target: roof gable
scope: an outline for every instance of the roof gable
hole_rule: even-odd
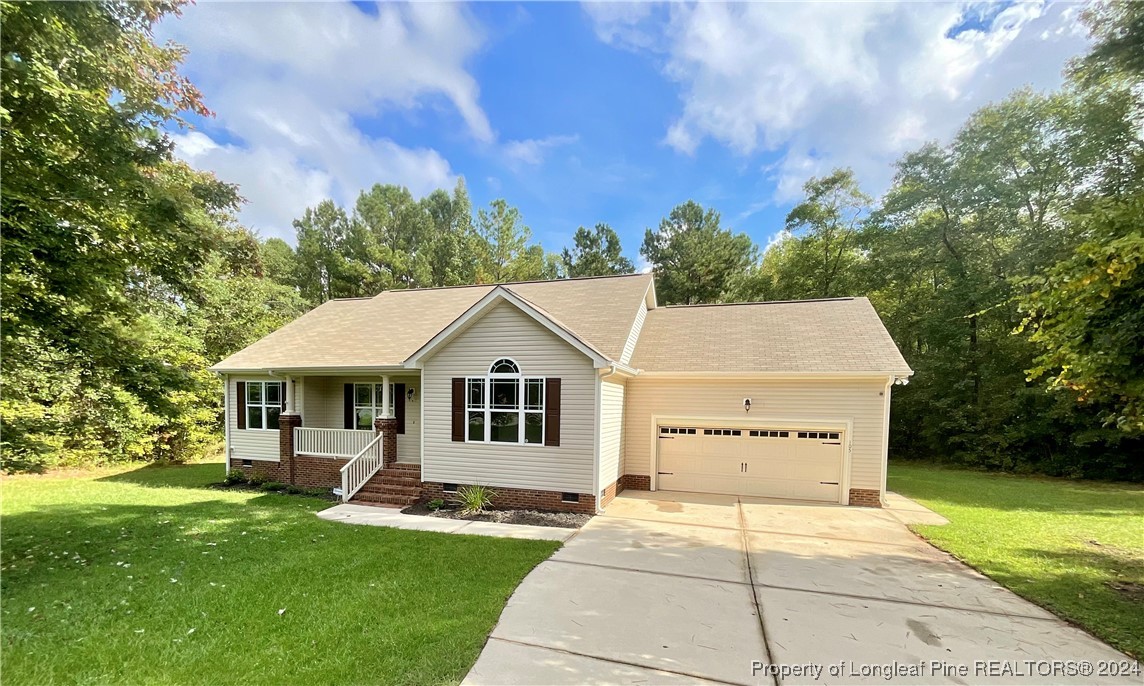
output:
[[[502,303],[507,303],[516,308],[571,346],[577,349],[591,359],[597,367],[607,366],[610,360],[598,350],[583,340],[553,317],[522,298],[507,287],[497,286],[412,354],[405,362],[406,367],[416,367],[461,335],[475,322]]]

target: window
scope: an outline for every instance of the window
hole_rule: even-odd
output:
[[[531,444],[543,444],[544,434],[545,379],[538,377],[524,377],[515,361],[502,357],[491,364],[485,377],[471,377],[466,379],[466,406],[467,424],[466,439],[470,442],[485,442]]]
[[[789,437],[789,431],[765,430],[751,430],[749,436],[754,437],[785,438]]]
[[[444,493],[450,493],[455,494],[458,490],[457,484],[447,483],[442,484],[442,489]]]
[[[840,436],[840,433],[828,432],[798,432],[798,438],[803,439],[832,440],[838,440]]]
[[[373,430],[373,424],[375,419],[383,414],[383,383],[354,383],[354,428],[360,430]],[[390,406],[394,405],[395,384],[390,383]]]
[[[727,436],[741,436],[741,430],[735,429],[704,429],[704,435]]]
[[[579,503],[579,494],[575,493],[566,493],[562,493],[561,501],[565,503]]]
[[[697,430],[696,428],[668,427],[660,427],[660,433],[663,434],[695,435]]]
[[[278,430],[282,401],[282,384],[278,382],[252,381],[246,383],[246,428],[260,430]]]

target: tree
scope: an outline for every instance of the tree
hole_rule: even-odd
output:
[[[835,169],[830,175],[820,178],[812,178],[804,184],[805,199],[791,210],[785,220],[786,232],[797,240],[783,247],[791,251],[791,261],[799,265],[798,276],[807,283],[803,297],[824,298],[853,294],[853,285],[847,277],[854,273],[860,257],[857,247],[857,237],[859,225],[870,209],[873,200],[861,191],[852,171],[848,169]]]
[[[477,279],[482,283],[501,283],[542,279],[544,275],[545,260],[543,252],[530,251],[531,230],[525,225],[518,209],[509,205],[502,198],[491,201],[489,210],[479,209],[476,227],[477,235],[483,242],[478,245],[480,260]]]
[[[354,209],[355,224],[360,228],[363,242],[361,258],[368,274],[365,290],[374,293],[394,288],[414,288],[432,285],[431,250],[431,223],[423,205],[416,201],[406,187],[376,184],[371,189],[360,194]]]
[[[712,209],[706,210],[692,200],[675,207],[661,222],[657,231],[646,230],[641,252],[652,266],[657,280],[657,296],[664,304],[690,304],[719,302],[732,291],[736,277],[746,271],[756,260],[757,250],[747,234],[734,234],[720,226],[720,214]]]
[[[564,271],[568,277],[596,276],[633,273],[635,267],[630,260],[623,256],[619,237],[607,223],[598,223],[590,230],[582,226],[577,229],[573,237],[574,247],[570,250],[566,247],[562,252],[562,260]]]
[[[284,240],[276,237],[267,239],[259,244],[259,257],[261,264],[261,275],[279,284],[296,288],[298,282],[297,269],[297,259],[294,249]]]
[[[1127,0],[1103,0],[1089,5],[1080,16],[1088,28],[1094,43],[1088,54],[1073,63],[1072,68],[1072,77],[1086,86],[1110,78],[1122,78],[1136,84],[1144,74],[1144,4]]]
[[[138,314],[126,290],[140,279],[157,278],[185,294],[194,270],[203,264],[218,234],[216,216],[237,206],[236,190],[177,161],[161,126],[187,113],[207,114],[197,90],[176,70],[184,52],[177,45],[156,46],[151,37],[152,27],[164,16],[178,11],[181,1],[78,3],[4,2],[0,7],[4,29],[2,83],[0,174],[3,178],[0,218],[4,267],[1,284],[4,294],[3,320],[5,341],[27,335],[119,368],[134,368],[132,353],[140,348],[123,340],[129,328],[121,325]]]
[[[360,297],[376,294],[369,291],[366,282],[369,276],[361,258],[365,251],[361,228],[355,225],[343,210],[327,199],[314,208],[307,208],[301,219],[293,221],[297,237],[297,277],[301,295],[311,302],[322,303],[333,298],[346,297]]]
[[[432,239],[429,248],[429,265],[432,285],[445,286],[469,284],[476,282],[478,263],[477,237],[474,231],[471,204],[463,178],[459,178],[451,196],[445,190],[437,189],[421,200],[421,204],[428,217],[431,228]]]
[[[1091,239],[1077,247],[1072,256],[1051,266],[1047,271],[1022,281],[1027,290],[1020,301],[1026,316],[1023,323],[1040,349],[1030,373],[1031,378],[1047,378],[1051,388],[1071,389],[1079,401],[1097,406],[1108,423],[1129,434],[1144,434],[1144,230],[1140,227],[1144,213],[1144,193],[1125,201],[1111,200],[1101,202],[1076,218]]]
[[[248,260],[253,247],[246,239],[226,240],[239,198],[235,189],[176,160],[164,128],[179,125],[187,113],[208,114],[195,88],[177,71],[184,49],[173,44],[155,45],[151,34],[156,23],[179,9],[181,2],[104,2],[84,3],[0,3],[4,32],[0,92],[0,171],[4,185],[0,201],[0,248],[4,253],[2,318],[4,391],[0,412],[4,427],[3,468],[37,468],[46,464],[196,456],[215,438],[210,401],[200,404],[204,387],[216,391],[198,342],[184,327],[185,308],[200,295],[198,275],[216,253],[224,262]]]

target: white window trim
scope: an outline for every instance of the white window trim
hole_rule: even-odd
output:
[[[373,423],[384,409],[377,399],[377,387],[382,386],[383,382],[351,382],[354,387],[353,396],[353,414],[355,426],[353,430],[362,431],[373,431]],[[368,407],[372,413],[371,426],[368,430],[356,427],[357,415],[358,408],[364,409]],[[371,405],[360,405],[357,401],[357,386],[366,385],[371,386],[370,393]],[[390,382],[390,404],[396,408],[395,392],[396,386],[395,382]]]
[[[546,427],[547,377],[537,376],[525,376],[521,370],[521,365],[511,358],[497,357],[489,366],[490,371],[497,361],[506,360],[511,362],[517,367],[518,373],[497,373],[489,372],[482,376],[465,376],[465,443],[505,446],[543,446]],[[518,416],[518,441],[512,442],[491,440],[491,416],[493,412],[502,413],[516,412]],[[519,381],[518,387],[517,410],[492,408],[491,388],[493,380],[510,379]],[[530,443],[526,441],[526,421],[528,413],[541,416],[541,437],[539,442]],[[484,440],[475,440],[470,437],[469,428],[469,412],[484,412]],[[541,388],[541,403],[539,409],[526,409],[527,386],[529,381],[539,381]],[[474,406],[470,404],[470,382],[481,382],[483,390],[482,406]]]
[[[283,382],[261,379],[263,380],[241,380],[244,385],[244,391],[247,395],[242,400],[244,411],[248,413],[251,407],[262,407],[262,422],[263,426],[260,428],[250,428],[249,415],[243,418],[246,426],[242,431],[274,432],[276,433],[280,431],[279,427],[267,428],[267,408],[276,406],[266,404],[266,386],[273,384],[278,385]],[[258,384],[262,386],[262,403],[251,404],[249,400],[249,389],[252,384]],[[280,415],[284,412],[281,408],[284,398],[280,398],[280,402],[278,406],[280,410]],[[237,382],[236,380],[236,396],[237,394]],[[279,393],[283,393],[282,388]]]

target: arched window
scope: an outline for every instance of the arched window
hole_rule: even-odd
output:
[[[520,366],[511,358],[499,358],[492,363],[485,377],[467,377],[466,404],[468,424],[466,437],[469,442],[485,442],[531,444],[542,444],[544,435],[545,378],[541,377],[523,377]]]
[[[507,374],[520,376],[520,371],[519,367],[514,360],[507,358],[501,358],[494,362],[489,369],[489,375]]]

